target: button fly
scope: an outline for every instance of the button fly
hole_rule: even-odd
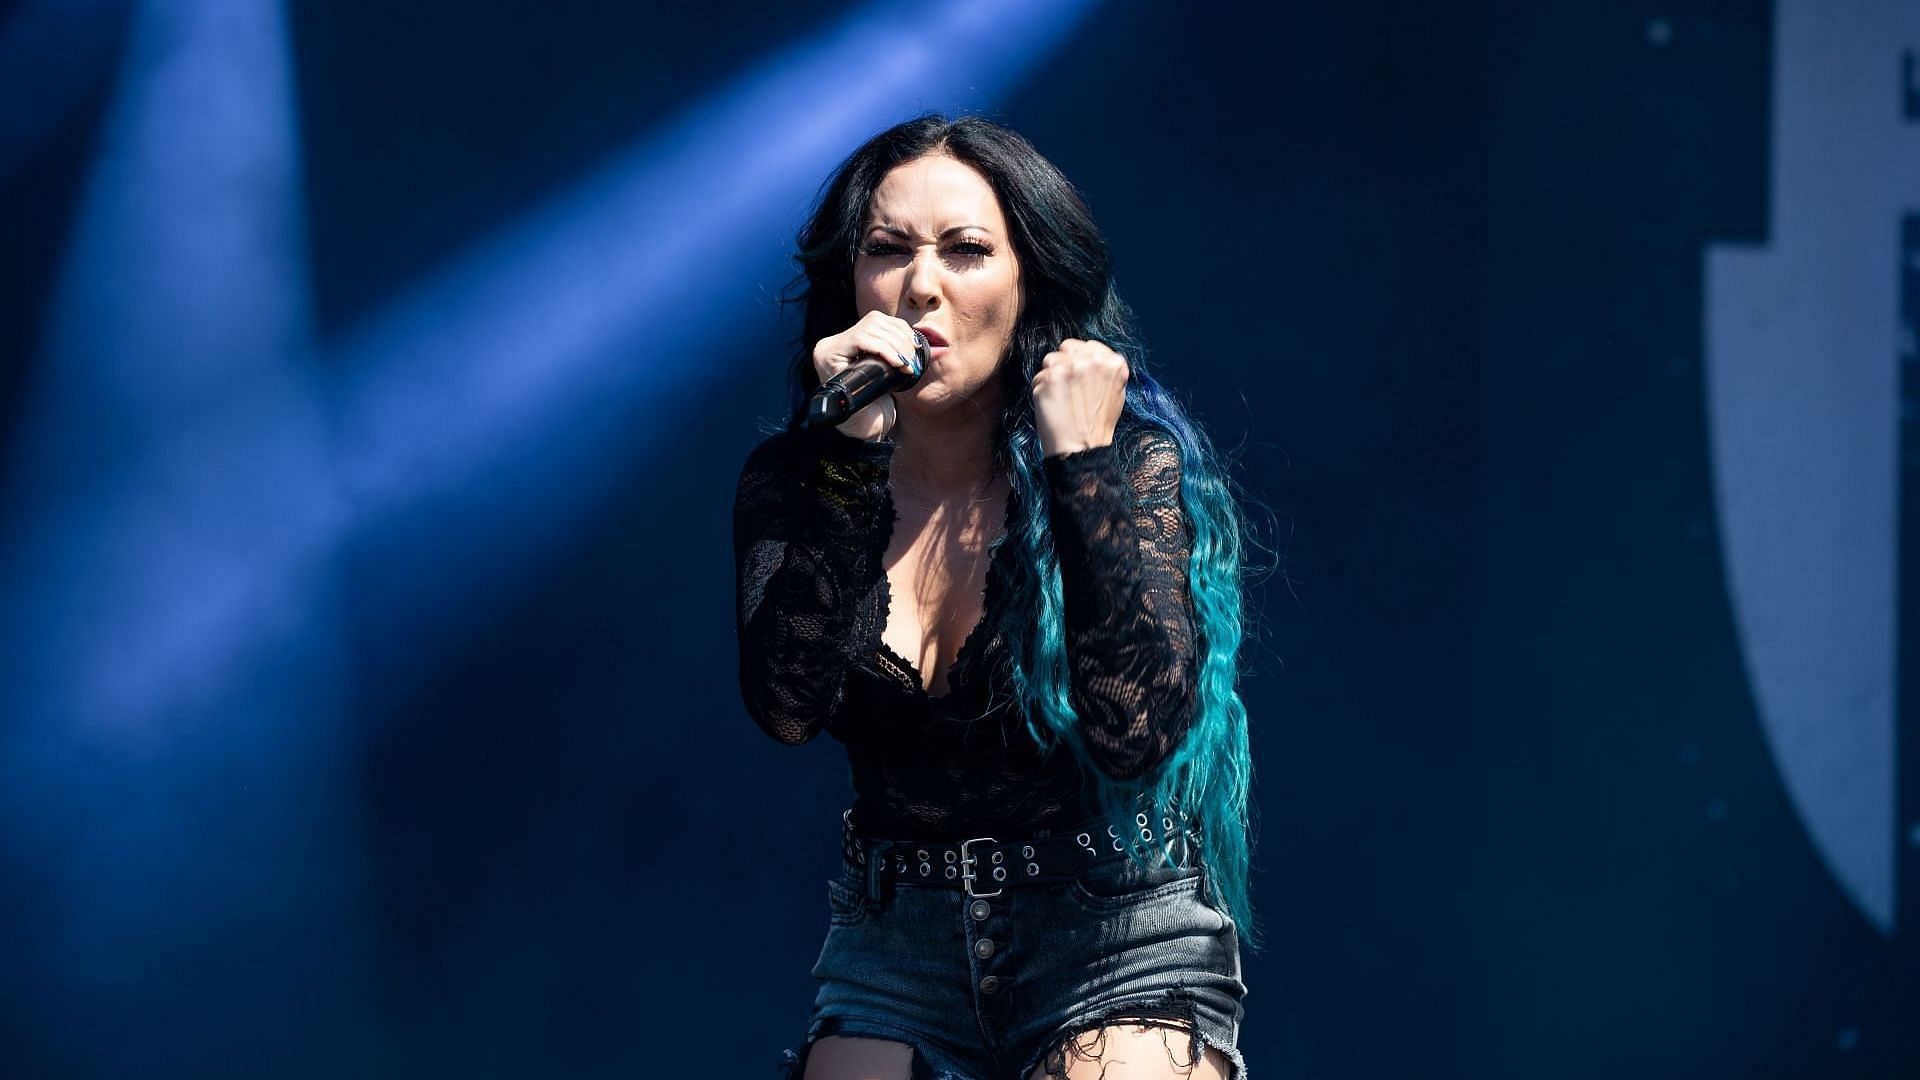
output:
[[[996,992],[1000,985],[999,977],[990,975],[985,977],[980,981],[979,986],[981,993],[990,995]]]
[[[976,956],[982,959],[991,957],[995,950],[995,944],[991,939],[983,938],[976,942],[974,949]]]
[[[989,915],[991,911],[990,905],[984,900],[974,900],[970,906],[970,916],[977,921],[984,921]]]

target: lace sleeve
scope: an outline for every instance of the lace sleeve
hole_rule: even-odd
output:
[[[816,735],[840,707],[848,666],[855,654],[856,604],[875,584],[881,567],[879,516],[887,506],[887,477],[894,445],[889,441],[865,442],[830,430],[776,435],[757,447],[746,461],[737,490],[733,517],[740,689],[747,710],[763,730],[783,743],[799,745]]]
[[[1181,458],[1178,446],[1165,432],[1146,428],[1110,445],[1043,459],[1051,493],[1050,522],[1061,566],[1071,699],[1089,753],[1098,768],[1119,780],[1144,775],[1173,752],[1190,724],[1197,693],[1195,634],[1187,577],[1192,538],[1181,500]]]

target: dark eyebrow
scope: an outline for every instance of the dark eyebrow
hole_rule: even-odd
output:
[[[942,232],[939,238],[943,239],[954,234],[971,229],[980,231],[992,236],[992,231],[985,226],[974,224],[965,224],[950,227]],[[878,230],[898,238],[904,239],[909,238],[909,234],[904,230],[891,226],[876,223],[869,226],[869,231]]]

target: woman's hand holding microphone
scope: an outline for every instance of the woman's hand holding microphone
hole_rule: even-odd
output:
[[[846,331],[820,340],[813,348],[812,360],[821,383],[825,383],[865,355],[878,358],[903,371],[914,372],[916,367],[916,344],[912,327],[903,320],[875,310],[867,313]],[[852,437],[870,441],[882,439],[889,435],[898,417],[893,397],[890,392],[881,396],[838,425],[837,430]]]

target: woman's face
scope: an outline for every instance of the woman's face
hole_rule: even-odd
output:
[[[854,267],[856,316],[877,310],[899,318],[925,333],[932,345],[929,364],[919,383],[896,398],[900,408],[926,411],[968,403],[996,410],[994,374],[1009,348],[1022,305],[1020,270],[1000,204],[985,177],[953,157],[937,153],[895,166],[874,192]]]

